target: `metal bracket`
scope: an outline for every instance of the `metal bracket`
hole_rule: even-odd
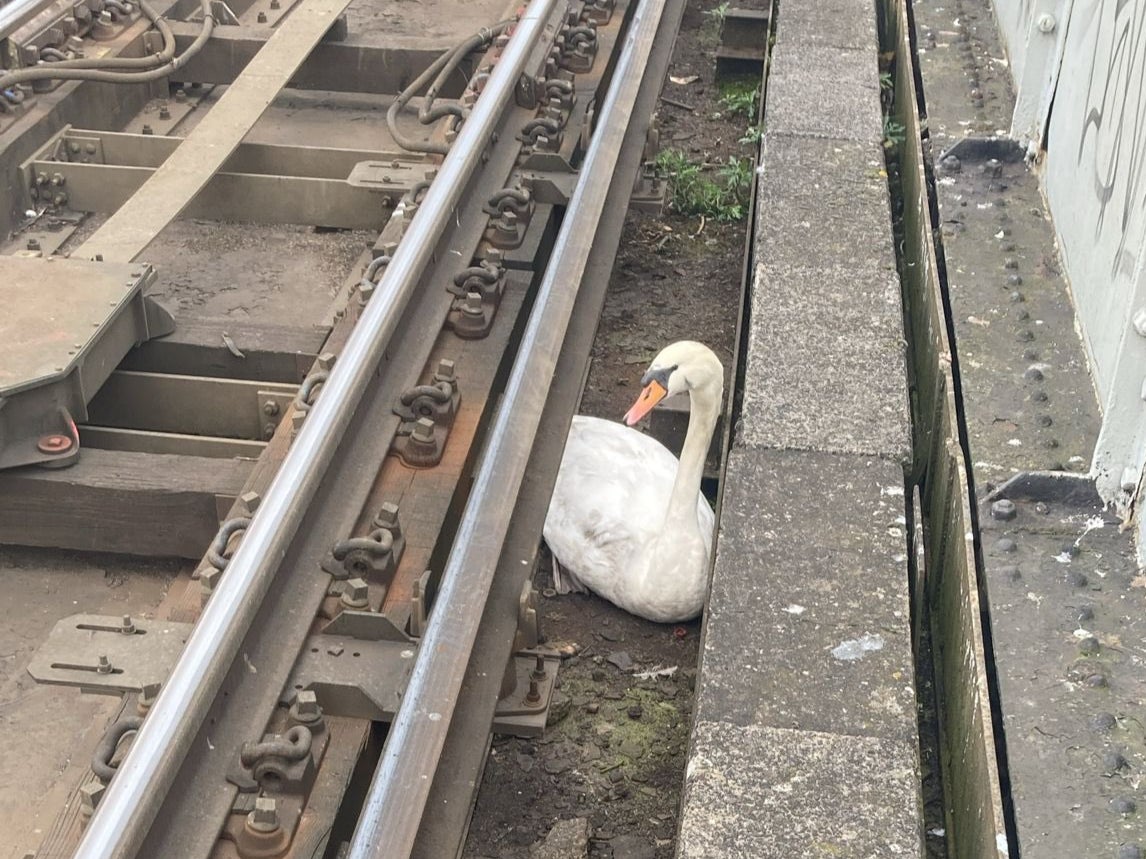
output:
[[[40,684],[78,687],[83,691],[110,694],[141,692],[145,686],[165,682],[193,628],[192,624],[175,623],[78,613],[57,622],[29,665],[28,672]]]
[[[297,691],[310,690],[314,692],[325,715],[389,721],[399,708],[402,694],[415,661],[416,646],[410,642],[380,639],[372,641],[326,633],[309,638],[285,688],[280,702],[288,706]]]

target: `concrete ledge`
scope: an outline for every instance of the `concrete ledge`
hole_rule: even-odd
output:
[[[799,45],[859,49],[873,57],[878,47],[878,37],[872,0],[784,0],[782,12],[777,21],[777,41],[787,45]]]
[[[920,810],[914,748],[905,741],[843,736],[714,722],[698,722],[694,735],[694,752],[689,762],[678,850],[679,859],[879,859],[921,856]]]
[[[910,459],[910,419],[907,398],[905,345],[896,272],[859,258],[852,266],[806,267],[762,260],[757,263],[753,291],[742,409],[734,442],[742,446],[802,449],[883,456],[902,463]]]
[[[733,451],[729,457],[716,562],[707,614],[697,698],[697,720],[896,738],[915,744],[916,724],[905,546],[903,475],[900,465],[874,458],[791,451]]]
[[[873,51],[799,45],[778,41],[774,49],[768,86],[764,126],[772,134],[792,134],[869,142],[879,141],[883,135],[877,57]]]

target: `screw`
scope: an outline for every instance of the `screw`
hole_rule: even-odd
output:
[[[280,410],[278,403],[272,400],[264,401],[263,408],[264,414],[268,416],[275,416],[279,414]]]
[[[535,679],[531,679],[530,682],[529,689],[524,699],[525,703],[530,704],[534,704],[539,703],[541,699],[538,681]]]
[[[342,603],[349,608],[365,608],[368,604],[369,589],[366,581],[360,578],[352,578],[346,582],[340,598]]]
[[[531,678],[539,681],[545,679],[547,676],[545,661],[544,656],[539,653],[536,657],[535,667],[531,673]]]
[[[255,808],[247,815],[247,826],[255,832],[268,833],[275,831],[280,827],[277,812],[277,804],[275,799],[268,797],[260,797],[255,800]]]
[[[97,673],[106,675],[112,673],[113,667],[109,659],[106,655],[101,654],[98,658]]]
[[[127,635],[135,634],[136,628],[132,618],[130,615],[124,615],[121,622],[120,633]]]
[[[72,449],[74,443],[70,437],[62,434],[50,434],[41,437],[37,443],[37,447],[40,452],[47,454],[62,454],[67,452]]]
[[[1015,518],[1017,514],[1017,507],[1013,501],[1006,499],[1001,499],[992,503],[991,510],[991,514],[994,519],[1001,520],[1011,520]]]
[[[255,513],[258,508],[261,501],[261,496],[257,491],[249,490],[244,492],[239,496],[239,500],[250,514]]]

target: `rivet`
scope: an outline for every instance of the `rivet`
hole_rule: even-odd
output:
[[[991,510],[992,517],[997,520],[1011,520],[1015,518],[1017,514],[1017,508],[1014,502],[1008,499],[1001,499],[992,503]]]
[[[1110,801],[1110,807],[1116,814],[1132,814],[1138,811],[1138,805],[1128,796],[1120,796]]]
[[[1086,587],[1089,583],[1088,577],[1083,573],[1075,571],[1072,571],[1066,575],[1067,581],[1072,587],[1081,588]]]
[[[1090,719],[1090,727],[1093,731],[1100,732],[1108,732],[1116,725],[1117,721],[1113,714],[1106,712],[1100,712]]]

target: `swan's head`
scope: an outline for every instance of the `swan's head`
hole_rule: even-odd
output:
[[[626,425],[633,426],[664,398],[684,391],[697,392],[701,391],[712,392],[719,401],[723,387],[723,367],[719,359],[707,346],[695,341],[679,341],[668,346],[656,356],[641,381],[643,389],[636,402],[623,418]]]

